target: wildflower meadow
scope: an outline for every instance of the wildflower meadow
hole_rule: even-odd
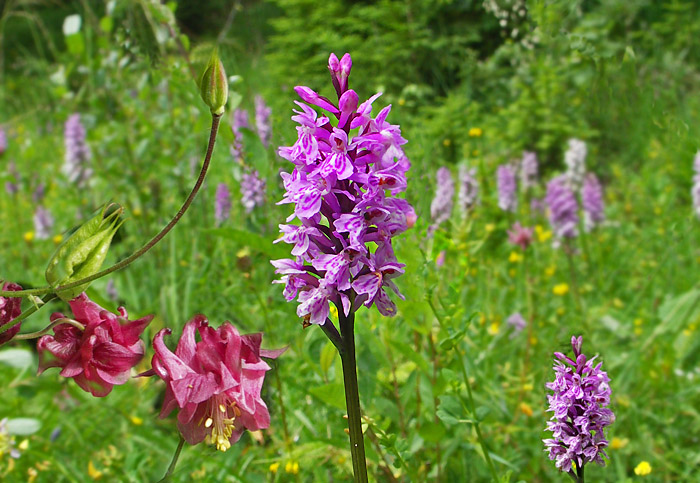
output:
[[[531,0],[343,2],[339,0],[85,1],[7,0],[0,7],[0,482],[166,481],[287,482],[657,482],[700,481],[700,120],[700,5],[695,1]]]

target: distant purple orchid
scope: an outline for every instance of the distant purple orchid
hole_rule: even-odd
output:
[[[534,186],[537,184],[538,176],[538,161],[536,152],[524,151],[520,166],[520,173],[521,185],[524,191]]]
[[[91,157],[91,152],[86,140],[86,132],[81,120],[80,114],[76,113],[69,117],[65,124],[64,132],[65,154],[65,161],[63,167],[63,171],[70,181],[78,186],[83,186],[89,179],[92,175],[93,171],[89,164]]]
[[[573,359],[559,352],[554,353],[556,359],[554,369],[556,376],[554,381],[546,384],[547,388],[553,391],[553,395],[548,395],[549,406],[548,411],[554,413],[547,425],[546,430],[552,432],[552,438],[543,440],[550,459],[554,461],[559,470],[571,474],[575,481],[582,481],[583,469],[584,465],[593,461],[604,467],[605,448],[609,445],[604,434],[604,429],[615,421],[615,414],[607,407],[610,403],[611,390],[607,373],[601,369],[602,363],[594,364],[595,357],[589,359],[581,352],[582,344],[582,337],[572,337]]]
[[[466,214],[477,204],[479,195],[479,185],[476,176],[476,168],[469,168],[463,164],[459,166],[458,175],[459,188],[458,191],[458,204],[463,214]]]
[[[272,132],[271,119],[270,121],[271,109],[266,104],[262,96],[258,95],[255,98],[255,115],[256,129],[259,137],[263,145],[267,148],[269,145]]]
[[[293,245],[293,259],[276,260],[272,262],[285,285],[284,296],[290,301],[298,296],[297,314],[310,324],[324,324],[329,314],[329,302],[333,302],[347,317],[361,305],[376,306],[383,315],[394,315],[397,307],[387,294],[388,290],[403,298],[392,280],[402,274],[404,265],[397,261],[392,246],[392,238],[412,226],[417,218],[409,202],[394,196],[406,189],[406,172],[410,166],[401,146],[406,143],[398,126],[386,122],[391,106],[384,107],[375,117],[371,116],[373,102],[378,98],[378,93],[361,104],[356,92],[348,88],[348,78],[352,64],[350,55],[346,54],[340,60],[332,53],[328,66],[338,98],[337,104],[306,87],[295,87],[296,92],[307,104],[296,102],[299,107],[292,119],[298,123],[298,138],[293,146],[279,148],[279,155],[294,164],[293,172],[281,174],[286,192],[281,202],[294,204],[294,213],[288,217],[287,222],[297,219],[299,223],[279,225],[283,235],[279,240]],[[329,112],[331,117],[319,113],[307,103]],[[356,129],[360,130],[353,137],[350,132]],[[368,247],[370,243],[377,246],[372,250]]]
[[[691,191],[693,202],[694,209],[697,216],[700,217],[700,151],[698,151],[694,159],[694,168],[695,174],[693,178],[693,186]]]
[[[569,147],[565,154],[565,164],[567,169],[566,174],[566,178],[569,188],[576,192],[580,191],[586,171],[587,144],[583,141],[578,139],[569,139],[568,143]]]
[[[54,223],[54,219],[50,212],[41,205],[36,208],[33,218],[35,235],[35,238],[41,240],[50,238]]]
[[[503,211],[515,212],[517,208],[517,183],[514,169],[510,165],[506,164],[498,167],[497,172],[498,205]]]
[[[574,192],[568,187],[566,176],[558,176],[550,181],[547,186],[547,191],[545,199],[549,209],[549,217],[551,225],[555,235],[555,242],[558,243],[565,238],[572,238],[578,236],[578,225],[579,221],[578,210],[578,204]]]
[[[513,332],[510,338],[514,338],[518,334],[527,326],[527,323],[523,316],[519,312],[515,312],[506,319],[506,323],[513,328]]]
[[[4,128],[0,127],[0,156],[4,154],[7,149],[8,145],[7,140],[7,136]]]
[[[266,185],[265,180],[261,178],[256,169],[248,172],[243,173],[240,186],[241,192],[241,201],[247,213],[252,212],[255,207],[264,205],[266,198]]]
[[[603,222],[605,218],[604,209],[603,193],[601,185],[597,178],[592,172],[585,176],[581,193],[581,199],[584,216],[584,227],[587,232],[592,230],[596,226]]]
[[[230,217],[231,203],[231,194],[226,183],[218,183],[215,198],[215,219],[218,226],[222,224]]]
[[[435,195],[431,203],[430,211],[433,223],[431,231],[450,218],[452,212],[455,189],[454,182],[449,168],[443,166],[438,169],[436,173],[436,188]]]
[[[242,161],[243,157],[243,138],[242,129],[250,129],[249,116],[247,110],[241,109],[236,109],[233,113],[233,118],[231,128],[234,136],[234,140],[230,150],[231,156],[237,161]]]

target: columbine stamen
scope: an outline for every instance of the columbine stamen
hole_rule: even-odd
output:
[[[208,416],[204,423],[205,428],[211,428],[211,433],[205,437],[205,443],[215,445],[218,451],[226,452],[231,446],[230,438],[235,428],[235,420],[241,413],[237,406],[235,401],[230,401],[226,395],[222,394],[214,397],[210,402],[207,409]]]

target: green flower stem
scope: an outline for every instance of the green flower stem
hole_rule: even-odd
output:
[[[68,324],[73,326],[77,328],[82,331],[85,331],[85,326],[77,321],[72,319],[66,318],[61,318],[54,321],[47,327],[39,331],[31,333],[21,334],[16,335],[12,340],[34,339],[38,338],[44,335],[50,331],[54,327],[61,324]]]
[[[354,477],[356,483],[368,483],[364,443],[362,429],[356,362],[354,334],[354,312],[347,317],[339,310],[339,319],[343,350],[340,353],[342,364],[350,438]]]
[[[325,322],[320,326],[321,328],[342,356],[344,349],[343,342],[342,338],[339,333],[332,321],[328,317]]]
[[[206,176],[210,163],[221,117],[221,115],[212,115],[212,121],[208,146],[205,158],[198,178],[189,195],[175,216],[162,230],[140,249],[128,257],[110,267],[85,278],[57,287],[46,287],[17,291],[0,291],[0,296],[8,296],[12,297],[53,293],[78,286],[95,280],[127,266],[143,255],[147,252],[168,234],[168,233],[178,222],[187,210],[196,196]]]
[[[183,447],[185,442],[184,438],[180,435],[180,440],[174,454],[171,462],[164,476],[158,483],[162,483],[170,481],[170,479],[174,471],[176,466]]]
[[[479,443],[492,475],[493,481],[498,482],[499,478],[485,442],[476,413],[471,386],[465,364],[462,355],[458,352],[458,358],[460,362],[462,374],[466,385],[468,396],[468,401],[473,422]]]
[[[584,480],[584,466],[580,466],[582,467],[577,467],[576,472],[574,472],[573,467],[568,473],[574,481],[576,483],[585,483]]]
[[[36,312],[48,302],[58,297],[54,294],[49,294],[42,299],[42,305],[35,304],[31,307],[25,311],[20,314],[17,318],[13,319],[10,323],[0,326],[0,335],[15,325],[25,319],[31,315]],[[13,338],[20,338],[19,334]]]

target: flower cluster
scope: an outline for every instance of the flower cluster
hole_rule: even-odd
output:
[[[692,195],[694,209],[697,216],[700,217],[700,151],[698,151],[694,159],[694,168],[695,174],[693,178],[693,186],[691,191]]]
[[[46,335],[40,338],[37,344],[39,355],[39,374],[51,367],[58,367],[62,369],[60,376],[73,378],[80,387],[98,397],[108,396],[114,385],[122,385],[128,380],[131,370],[142,358],[145,348],[140,336],[154,316],[150,315],[134,321],[127,320],[127,312],[123,307],[119,307],[119,314],[114,314],[102,308],[83,293],[69,302],[74,318],[69,320],[61,313],[51,314],[51,322],[67,321],[54,327],[54,335]]]
[[[522,187],[524,190],[533,187],[537,184],[538,174],[538,160],[535,152],[525,151],[521,160],[520,167],[520,175]]]
[[[604,208],[603,193],[601,185],[594,173],[588,173],[584,180],[581,193],[581,199],[584,216],[584,227],[587,232],[591,231],[594,227],[604,221],[605,217],[604,212]]]
[[[167,387],[160,417],[164,418],[178,407],[178,427],[185,440],[190,444],[197,444],[203,441],[215,445],[218,450],[225,451],[238,440],[245,429],[256,430],[269,427],[270,419],[267,406],[260,396],[265,374],[271,368],[260,357],[277,358],[285,350],[271,351],[261,349],[262,333],[242,335],[227,321],[216,330],[209,326],[206,317],[199,315],[186,323],[174,353],[169,350],[163,340],[164,336],[171,333],[170,329],[163,329],[156,334],[153,343],[155,354],[152,360],[153,369],[141,375],[156,375],[165,381]],[[200,342],[196,341],[196,332],[200,337]]]
[[[548,396],[549,405],[548,412],[554,413],[545,429],[552,432],[552,438],[543,440],[550,457],[561,471],[571,472],[573,463],[579,468],[592,461],[604,466],[603,456],[607,457],[604,449],[608,444],[604,434],[604,428],[614,422],[615,417],[612,411],[604,406],[610,405],[611,390],[608,383],[609,379],[606,372],[601,370],[602,363],[594,364],[595,357],[589,360],[581,351],[582,337],[572,337],[571,342],[574,354],[573,360],[560,352],[554,354],[557,359],[554,366],[555,380],[545,385],[554,393]]]
[[[431,217],[433,221],[433,230],[438,226],[450,218],[453,206],[453,200],[455,189],[449,168],[443,166],[437,170],[436,177],[436,191],[430,207]]]
[[[250,213],[257,206],[261,206],[265,203],[266,185],[265,180],[260,177],[259,173],[255,169],[242,174],[240,187],[241,191],[241,201],[247,213]]]
[[[266,104],[262,96],[258,95],[255,98],[255,115],[256,129],[259,137],[263,145],[267,148],[269,145],[272,132],[271,119],[270,121],[271,109]]]
[[[458,197],[458,204],[463,213],[467,213],[475,206],[478,201],[479,185],[476,176],[476,168],[469,168],[463,164],[459,166],[458,175],[459,184]]]
[[[33,218],[35,237],[38,239],[47,239],[51,236],[51,232],[54,224],[54,220],[52,215],[47,209],[40,205],[36,209]]]
[[[569,187],[565,176],[558,176],[551,180],[547,185],[547,189],[545,200],[549,209],[549,217],[557,242],[564,238],[572,238],[578,236],[578,225],[579,221],[578,210],[578,205],[575,194]]]
[[[0,297],[0,328],[8,324],[18,317],[21,313],[21,307],[22,297]],[[19,332],[21,324],[17,322],[16,324],[0,334],[0,345],[4,344],[14,337]],[[16,291],[23,290],[21,286],[17,284],[9,282],[6,282],[2,287],[2,291]]]
[[[63,171],[70,181],[78,186],[83,186],[92,175],[92,170],[89,166],[89,162],[91,157],[91,152],[86,142],[86,133],[80,118],[80,114],[77,113],[70,116],[65,124],[64,130],[65,160]]]
[[[215,198],[215,218],[217,225],[220,225],[226,221],[230,216],[231,204],[231,194],[226,183],[220,183],[217,187]]]
[[[285,286],[284,295],[290,302],[298,295],[297,313],[306,323],[324,324],[329,314],[329,301],[348,315],[364,303],[368,307],[374,303],[383,315],[394,315],[397,308],[384,289],[389,288],[402,298],[392,279],[403,273],[403,265],[396,260],[391,239],[414,224],[417,216],[408,201],[393,197],[406,189],[406,172],[411,164],[400,147],[407,142],[401,135],[399,126],[386,122],[391,106],[384,107],[375,117],[371,116],[373,102],[378,98],[379,93],[360,104],[358,94],[347,86],[352,63],[350,55],[346,53],[341,60],[331,53],[328,67],[339,100],[337,104],[306,87],[295,87],[297,94],[307,103],[327,111],[335,120],[316,111],[306,104],[297,102],[300,109],[292,119],[298,123],[298,139],[292,147],[280,147],[279,155],[295,164],[292,173],[281,173],[286,191],[281,203],[294,203],[294,212],[286,221],[297,219],[299,224],[280,224],[282,235],[280,240],[293,245],[292,252],[295,258],[272,261]],[[372,252],[369,243],[377,245]],[[357,135],[349,134],[357,128]]]
[[[242,139],[243,141],[242,129],[250,129],[249,117],[247,111],[243,109],[236,109],[233,113],[233,119],[231,124],[231,128],[234,136],[234,140],[230,150],[231,156],[237,161],[242,161],[243,157],[243,146]]]
[[[505,211],[515,212],[517,208],[517,183],[514,169],[509,164],[505,164],[498,167],[497,171],[498,207]]]
[[[585,175],[586,169],[585,163],[587,155],[587,147],[585,142],[578,139],[569,139],[568,143],[569,147],[565,154],[565,164],[567,168],[566,177],[569,188],[577,192],[581,187]]]

